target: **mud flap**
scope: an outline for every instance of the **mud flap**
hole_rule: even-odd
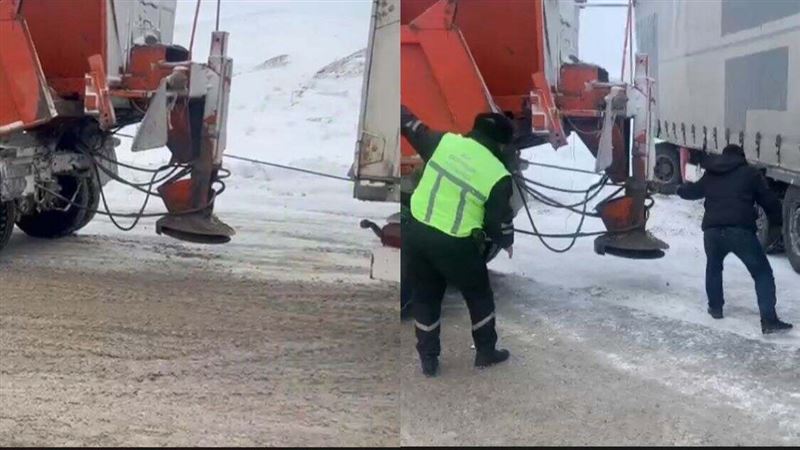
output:
[[[372,279],[397,282],[401,282],[401,250],[393,247],[380,246],[373,249],[372,251],[370,269],[370,278]]]
[[[401,282],[401,216],[399,212],[387,218],[387,224],[382,228],[373,222],[365,219],[361,221],[360,226],[365,229],[371,229],[381,240],[382,246],[374,248],[371,253],[370,272],[370,278],[379,280]]]
[[[169,116],[167,92],[167,80],[163,79],[160,84],[159,87],[149,105],[144,117],[135,134],[131,148],[132,153],[166,146],[168,141],[168,128]]]

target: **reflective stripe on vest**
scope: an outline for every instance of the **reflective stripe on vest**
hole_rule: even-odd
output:
[[[500,161],[485,147],[476,141],[456,134],[447,133],[442,139],[425,168],[421,179],[411,199],[411,211],[414,218],[451,236],[468,237],[474,228],[482,228],[485,210],[484,206],[494,185],[509,173]]]

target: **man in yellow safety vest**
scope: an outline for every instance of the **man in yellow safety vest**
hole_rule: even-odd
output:
[[[512,141],[514,128],[510,120],[500,113],[482,113],[475,118],[473,130],[465,136],[431,130],[403,106],[401,110],[401,132],[426,163],[422,176],[411,198],[411,216],[403,229],[402,257],[409,273],[407,278],[412,284],[412,310],[414,315],[418,349],[423,372],[427,376],[436,376],[438,368],[441,304],[448,283],[459,289],[467,303],[472,323],[472,334],[476,349],[475,366],[485,367],[504,361],[509,357],[509,351],[496,349],[495,313],[493,292],[489,281],[484,248],[487,239],[512,255],[513,235],[513,211],[509,202],[513,191],[511,176],[503,162],[505,151]]]

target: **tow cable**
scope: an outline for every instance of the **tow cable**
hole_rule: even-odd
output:
[[[279,168],[287,170],[295,171],[312,175],[334,179],[350,182],[356,181],[350,178],[316,171],[302,168],[285,165],[249,158],[228,154],[224,154],[224,157],[232,159],[244,161],[256,164]]]

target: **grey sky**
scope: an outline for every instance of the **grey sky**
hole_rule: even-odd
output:
[[[582,10],[580,19],[579,56],[583,61],[600,65],[609,71],[610,78],[619,79],[622,61],[622,51],[624,43],[624,33],[627,14],[627,8],[615,8],[603,7],[601,8],[587,8]],[[589,3],[604,3],[595,1]],[[618,0],[613,3],[622,3]]]

